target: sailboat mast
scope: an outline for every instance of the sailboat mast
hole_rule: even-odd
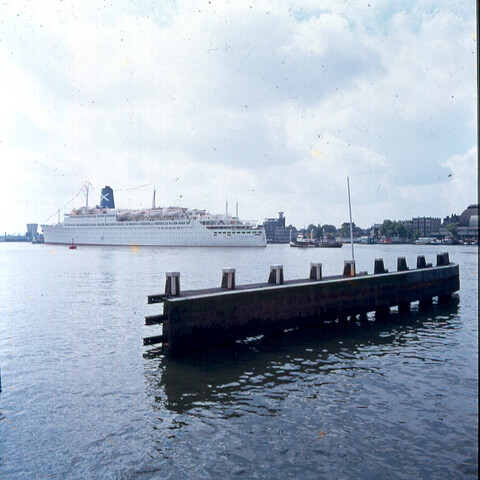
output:
[[[353,228],[352,219],[351,204],[350,193],[349,178],[347,175],[347,183],[348,195],[349,205],[350,225],[350,235],[352,254],[352,260],[354,260],[354,254],[353,235]]]

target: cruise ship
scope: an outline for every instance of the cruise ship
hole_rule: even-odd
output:
[[[210,214],[204,210],[191,209],[180,207],[155,207],[155,194],[151,209],[135,210],[124,210],[115,208],[113,189],[106,185],[101,192],[100,206],[88,208],[88,190],[86,206],[82,207],[64,215],[64,221],[54,225],[41,225],[46,244],[124,246],[187,246],[210,247],[266,247],[266,238],[264,230],[252,222],[242,222],[237,217],[229,216],[227,208],[225,214]]]

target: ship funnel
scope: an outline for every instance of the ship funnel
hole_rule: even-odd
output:
[[[109,186],[105,186],[101,191],[100,206],[102,208],[108,208],[113,209],[115,208],[114,199],[113,189]]]

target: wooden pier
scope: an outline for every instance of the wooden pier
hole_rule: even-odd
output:
[[[433,298],[437,297],[439,303],[448,301],[453,293],[460,289],[458,264],[450,263],[448,253],[439,253],[437,257],[436,267],[426,263],[424,255],[417,258],[417,268],[409,269],[404,258],[400,257],[397,262],[397,271],[389,272],[384,268],[383,259],[375,259],[373,275],[366,272],[356,273],[354,261],[345,261],[343,275],[322,278],[322,264],[311,264],[309,278],[297,280],[284,280],[282,265],[272,265],[267,283],[248,285],[235,285],[235,268],[223,269],[221,287],[209,289],[182,292],[180,288],[180,273],[168,271],[164,294],[148,295],[148,303],[163,303],[163,314],[144,317],[147,325],[163,325],[163,335],[144,338],[144,345],[161,343],[165,354],[172,356],[186,355],[190,352],[248,337],[282,331],[286,329],[316,325],[333,320],[347,322],[359,315],[364,318],[368,312],[375,312],[377,319],[388,314],[390,307],[398,306],[399,311],[408,311],[412,302],[418,301],[421,308],[430,306]]]

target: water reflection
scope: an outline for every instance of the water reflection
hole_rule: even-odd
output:
[[[425,348],[425,337],[421,347],[417,344],[419,335],[426,337],[437,347],[439,343],[446,341],[450,331],[461,326],[456,316],[458,312],[458,300],[446,305],[435,305],[425,313],[413,308],[411,313],[403,315],[395,312],[385,319],[350,322],[344,326],[335,323],[308,330],[293,330],[279,335],[258,338],[198,353],[188,358],[176,359],[168,358],[154,349],[145,353],[145,375],[148,381],[148,393],[153,400],[154,410],[167,409],[174,413],[181,414],[198,407],[207,408],[214,403],[229,405],[239,405],[252,394],[264,391],[277,397],[288,396],[288,387],[298,382],[315,382],[316,386],[331,383],[337,375],[355,376],[366,373],[382,374],[382,367],[373,361],[361,362],[368,357],[381,357],[399,349],[405,357],[431,361],[443,361],[443,358],[432,358],[434,349],[429,353]],[[276,413],[267,410],[258,413],[268,415]],[[406,348],[413,345],[420,348]]]

